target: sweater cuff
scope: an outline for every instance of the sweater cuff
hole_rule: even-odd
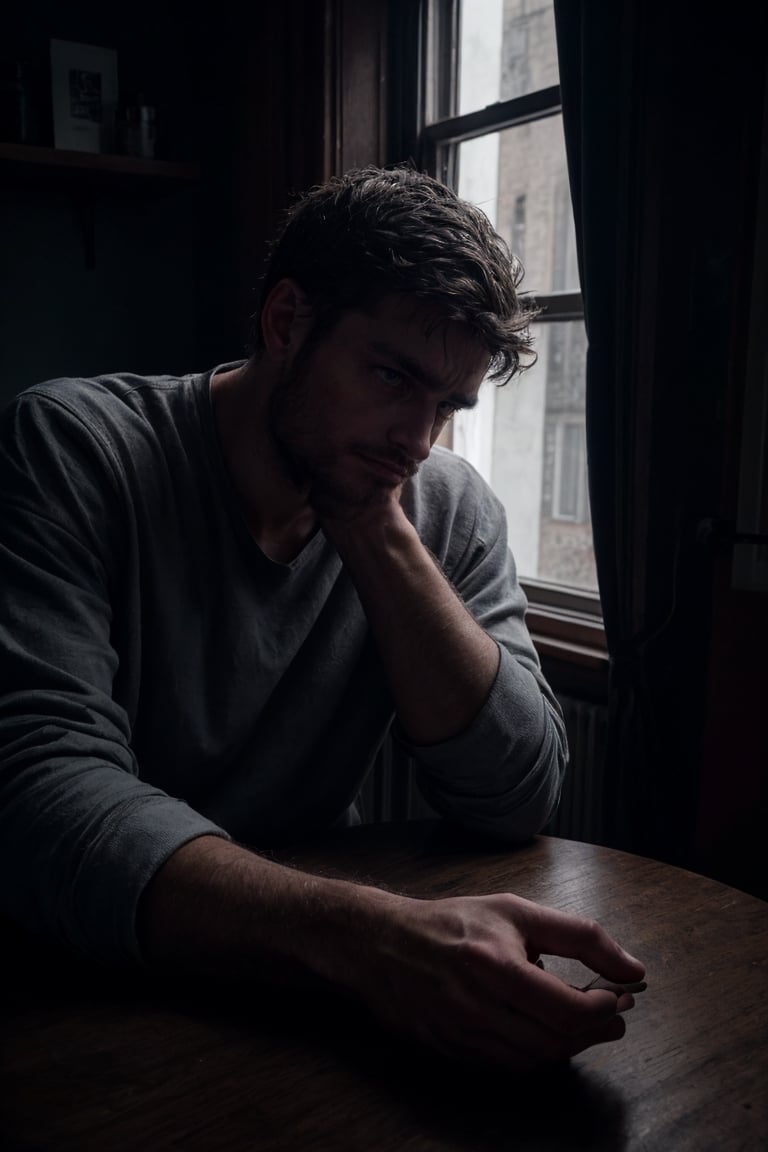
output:
[[[101,822],[96,840],[90,844],[78,870],[71,896],[72,903],[63,930],[70,946],[111,966],[144,966],[136,931],[137,908],[144,889],[164,863],[181,847],[200,836],[211,835],[231,839],[226,832],[182,802],[167,796],[154,794],[120,805],[119,812]]]

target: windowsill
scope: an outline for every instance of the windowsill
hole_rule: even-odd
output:
[[[596,597],[583,604],[585,597],[579,594],[573,594],[573,601],[582,601],[582,606],[570,608],[560,604],[543,603],[535,597],[535,586],[527,586],[526,591],[529,598],[529,606],[526,621],[535,646],[540,656],[582,666],[601,673],[607,673],[609,659],[602,620],[599,614],[599,602]],[[569,594],[563,589],[559,599],[566,600]]]
[[[586,669],[602,672],[607,671],[609,659],[607,653],[585,645],[577,644],[567,641],[560,637],[545,636],[538,633],[529,625],[533,642],[541,659],[546,657],[571,664],[577,664]]]

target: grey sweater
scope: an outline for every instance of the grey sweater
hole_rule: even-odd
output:
[[[60,379],[27,389],[4,411],[0,439],[0,909],[94,957],[119,963],[139,961],[134,922],[139,894],[163,862],[184,843],[204,833],[230,836],[259,850],[343,821],[393,717],[393,703],[354,587],[330,542],[318,531],[290,565],[270,561],[249,536],[218,442],[210,403],[210,372],[181,378],[117,375],[90,380]],[[437,810],[475,828],[515,841],[541,829],[557,802],[567,752],[558,707],[543,677],[524,622],[525,602],[507,546],[503,508],[467,462],[436,448],[403,493],[405,511],[470,610],[501,648],[500,670],[485,706],[467,731],[443,744],[411,748],[423,794]]]

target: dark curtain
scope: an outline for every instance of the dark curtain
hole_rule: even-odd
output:
[[[725,440],[723,425],[724,398],[738,370],[744,283],[749,279],[747,236],[754,213],[755,140],[759,140],[765,53],[763,5],[707,6],[663,0],[555,0],[564,125],[589,345],[587,367],[587,433],[591,503],[598,574],[610,660],[609,735],[604,818],[611,844],[685,864],[690,862],[699,785],[707,683],[713,565],[711,525],[719,513]]]

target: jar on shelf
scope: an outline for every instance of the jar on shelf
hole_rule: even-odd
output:
[[[134,102],[118,105],[115,112],[115,145],[117,153],[147,158],[155,158],[156,120],[156,110],[154,106],[144,103],[140,97]]]

